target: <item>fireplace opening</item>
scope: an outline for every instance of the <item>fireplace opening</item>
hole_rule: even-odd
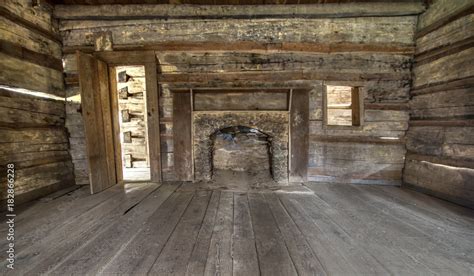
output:
[[[210,137],[213,144],[212,149],[212,158],[211,162],[212,166],[212,176],[213,180],[224,178],[228,181],[237,180],[242,180],[242,178],[253,178],[259,182],[267,181],[272,179],[271,148],[271,137],[268,135],[256,129],[243,126],[234,126],[221,129],[217,131]]]

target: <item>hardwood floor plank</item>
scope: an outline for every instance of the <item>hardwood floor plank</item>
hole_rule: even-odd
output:
[[[73,219],[64,221],[58,228],[58,226],[44,237],[38,237],[38,240],[29,247],[19,252],[16,263],[20,268],[27,269],[32,273],[43,273],[49,270],[50,266],[55,264],[79,248],[85,242],[91,239],[101,230],[109,225],[126,210],[140,201],[151,192],[158,187],[155,183],[133,188],[129,191],[123,190],[119,191],[112,197],[84,213]]]
[[[273,193],[266,193],[264,196],[267,203],[270,208],[280,231],[283,237],[291,257],[294,262],[297,271],[299,275],[326,275],[327,273],[317,257],[313,252],[310,246],[305,240],[303,235],[289,215],[279,200],[277,195]]]
[[[174,192],[178,186],[174,185],[164,184],[150,194],[141,202],[128,212],[116,220],[92,239],[84,243],[82,247],[73,254],[66,256],[65,260],[50,269],[49,273],[57,275],[63,275],[72,273],[79,270],[85,274],[99,274],[106,264],[111,261],[114,256],[118,254],[133,237],[139,231],[142,226],[142,222],[149,218],[170,196]],[[97,263],[97,259],[102,260]]]
[[[440,243],[432,240],[423,232],[406,221],[399,218],[393,215],[393,207],[380,205],[374,206],[373,202],[365,196],[367,187],[360,187],[364,190],[359,191],[357,185],[345,185],[342,187],[337,187],[333,185],[326,185],[328,190],[326,194],[322,191],[322,187],[318,187],[317,192],[318,196],[325,200],[332,198],[331,204],[335,204],[340,211],[345,208],[341,206],[349,201],[350,203],[345,209],[352,209],[355,216],[369,226],[370,231],[369,236],[362,243],[373,245],[378,235],[379,241],[375,243],[388,248],[385,254],[377,254],[378,258],[386,265],[391,265],[393,270],[401,269],[402,271],[410,268],[409,272],[417,271],[421,273],[434,274],[456,274],[456,270],[452,267],[463,267],[458,265],[453,266],[456,262],[449,261],[441,254],[439,249]],[[391,261],[387,261],[390,250],[395,250],[394,257]],[[377,251],[373,248],[368,249],[375,254]],[[364,235],[359,233],[354,235],[360,237]]]
[[[233,192],[223,191],[221,193],[217,214],[217,219],[214,227],[210,244],[206,266],[204,275],[231,275],[233,270],[231,251],[231,246],[233,226]]]
[[[253,227],[255,235],[257,249],[261,274],[264,275],[296,275],[297,273],[286,246],[271,213],[271,212],[262,195],[257,193],[249,193],[248,195]]]
[[[210,200],[211,192],[209,191],[200,191],[195,193],[194,197],[186,211],[182,217],[158,258],[148,273],[152,275],[184,275],[186,271],[186,267],[197,237]]]
[[[450,230],[444,223],[431,219],[419,211],[412,211],[404,205],[395,202],[391,199],[380,193],[371,189],[365,189],[362,194],[366,200],[370,200],[372,206],[376,208],[389,208],[391,216],[397,219],[402,223],[409,224],[423,234],[420,238],[411,241],[417,243],[425,248],[429,248],[431,257],[437,257],[436,264],[439,270],[446,269],[446,273],[464,274],[472,272],[474,265],[474,257],[468,256],[462,253],[466,250],[474,248],[474,241],[468,236],[472,237],[473,230],[467,236],[461,235],[456,231]],[[457,264],[451,268],[450,268],[453,264]],[[359,187],[354,188],[359,189]]]
[[[24,206],[19,206],[15,222],[18,227],[16,230],[18,235],[16,241],[18,248],[24,248],[32,244],[33,241],[49,232],[57,226],[57,224],[72,217],[76,217],[96,205],[101,203],[102,200],[90,202],[89,197],[91,192],[85,187],[71,193],[70,195],[64,196],[49,202],[35,201]],[[8,229],[6,224],[0,224],[0,236],[6,236]],[[0,241],[0,247],[4,249],[8,242],[5,238]],[[111,197],[114,193],[106,193]]]
[[[0,260],[0,274],[24,275],[37,274],[66,275],[106,275],[110,274],[133,275],[320,275],[471,275],[474,270],[474,211],[410,190],[392,187],[339,184],[309,183],[305,186],[289,186],[277,191],[234,192],[222,189],[213,190],[195,183],[181,186],[179,182],[161,184],[134,184],[124,187],[114,187],[95,195],[89,195],[81,189],[47,202],[38,201],[22,207],[18,214],[15,226],[17,256],[13,273],[5,268],[5,260]],[[8,230],[2,223],[0,233]]]
[[[389,217],[367,205],[367,203],[359,199],[356,195],[358,193],[349,191],[347,187],[337,187],[335,191],[330,189],[331,185],[319,185],[315,184],[310,186],[316,192],[316,196],[339,211],[339,216],[344,216],[346,223],[352,225],[345,229],[353,229],[351,234],[353,238],[357,240],[359,244],[377,257],[387,268],[392,274],[407,275],[411,274],[415,271],[422,273],[431,274],[435,273],[425,265],[413,257],[415,254],[409,251],[409,244],[400,247],[403,237],[398,236],[397,233],[403,233],[404,236],[414,237],[420,234],[414,229],[405,225],[401,225]]]
[[[249,207],[248,199],[246,193],[234,193],[234,220],[232,242],[233,271],[233,275],[240,275],[244,276],[259,275],[260,273],[256,248],[256,244]]]
[[[192,251],[191,256],[188,262],[187,266],[186,275],[203,275],[204,273],[208,256],[211,239],[217,216],[217,212],[218,206],[220,199],[220,191],[213,191],[207,210],[198,235],[197,240]]]
[[[338,235],[344,236],[336,229],[330,229],[332,235],[328,236],[324,231],[324,229],[320,228],[318,219],[315,219],[308,215],[307,212],[313,212],[316,216],[320,216],[320,221],[323,217],[318,214],[319,210],[307,210],[298,204],[296,199],[292,199],[287,195],[279,194],[279,198],[282,204],[295,222],[303,234],[310,245],[314,253],[318,258],[328,274],[331,275],[355,275],[358,269],[350,261],[344,253],[348,246],[339,246],[334,242],[338,239]],[[301,197],[304,195],[298,195]]]
[[[389,190],[383,189],[375,190],[368,186],[366,192],[382,197],[393,205],[397,205],[397,210],[403,211],[403,213],[413,218],[425,222],[418,225],[422,226],[442,230],[444,235],[449,232],[448,242],[457,248],[460,244],[474,249],[474,229],[471,224],[474,223],[474,212],[467,208],[460,206],[448,206],[455,205],[448,202],[443,202],[446,204],[439,204],[440,200],[430,201],[431,197],[425,195],[428,199],[418,196],[423,196],[423,194],[417,193],[417,196],[413,196],[414,191],[405,191],[409,193],[402,192],[403,189]],[[468,222],[472,219],[471,223]]]
[[[388,197],[394,199],[397,203],[412,209],[415,212],[420,212],[436,220],[441,221],[453,227],[468,230],[472,230],[472,225],[474,222],[474,213],[471,209],[448,202],[449,201],[440,200],[436,198],[413,190],[400,187],[392,187],[384,186],[379,189],[380,193],[385,193]]]
[[[179,193],[175,192],[172,196],[165,201],[148,219],[144,224],[141,230],[136,233],[126,246],[101,272],[103,274],[146,274],[152,266],[161,252],[189,204],[193,197],[193,193]]]

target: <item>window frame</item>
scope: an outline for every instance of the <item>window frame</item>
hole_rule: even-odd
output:
[[[363,93],[361,90],[361,86],[353,86],[333,83],[329,84],[325,83],[323,86],[323,100],[322,98],[323,106],[323,128],[346,129],[362,129],[364,122],[364,108]],[[351,120],[353,125],[334,125],[328,124],[328,107],[327,86],[344,86],[351,87],[351,104],[352,116]]]

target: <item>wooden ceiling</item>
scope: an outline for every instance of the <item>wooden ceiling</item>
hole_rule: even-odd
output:
[[[54,4],[68,4],[73,5],[77,4],[82,5],[92,5],[115,4],[183,4],[206,5],[251,5],[274,4],[314,4],[337,3],[367,2],[394,2],[390,0],[53,0]],[[419,2],[423,0],[397,0],[397,2]]]

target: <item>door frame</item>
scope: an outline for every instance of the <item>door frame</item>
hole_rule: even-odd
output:
[[[156,56],[154,51],[103,51],[99,52],[94,52],[93,56],[103,61],[108,65],[109,71],[110,104],[111,110],[113,127],[115,166],[116,169],[117,183],[124,183],[123,177],[122,156],[121,151],[119,118],[118,111],[118,97],[116,92],[117,88],[115,67],[119,66],[136,65],[145,67],[146,101],[146,108],[148,153],[150,169],[150,182],[158,183],[162,181],[161,149],[159,117],[159,93],[157,73],[157,63]]]

